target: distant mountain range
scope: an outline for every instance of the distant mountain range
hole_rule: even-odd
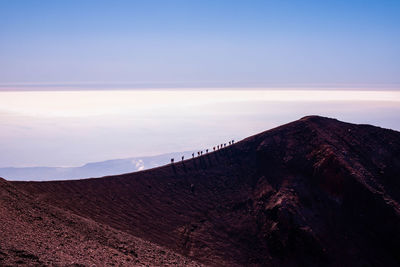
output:
[[[8,180],[25,181],[34,181],[57,180],[78,179],[92,177],[99,177],[134,172],[161,166],[169,163],[171,158],[174,158],[178,162],[184,154],[185,159],[191,157],[192,151],[187,151],[185,152],[177,152],[145,157],[136,157],[121,159],[116,159],[99,162],[88,163],[79,167],[8,167],[0,168],[0,176]]]

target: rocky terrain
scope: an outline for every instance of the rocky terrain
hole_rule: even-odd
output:
[[[0,265],[126,265],[176,265],[183,266],[204,264],[211,266],[400,266],[400,132],[367,125],[356,125],[316,116],[311,116],[253,136],[218,151],[185,161],[145,171],[101,178],[69,181],[37,182],[18,182],[0,181]]]
[[[202,266],[193,261],[155,244],[135,237],[125,232],[119,231],[108,226],[55,207],[35,200],[25,193],[18,190],[12,185],[1,178],[0,183],[0,266],[108,266],[131,265],[140,266],[157,265],[174,266],[179,265]]]

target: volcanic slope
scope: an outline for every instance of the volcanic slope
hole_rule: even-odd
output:
[[[400,132],[367,125],[356,125],[316,116],[310,116],[251,137],[220,150],[192,159],[158,168],[140,172],[94,179],[48,182],[15,182],[11,184],[37,201],[45,202],[65,211],[139,238],[153,242],[207,265],[220,266],[275,266],[279,265],[292,266],[391,266],[400,264]]]
[[[75,215],[68,211],[60,209],[39,201],[34,200],[27,194],[18,190],[10,183],[0,178],[0,266],[133,266],[158,266],[162,265],[169,266],[202,266],[196,262],[150,242],[145,241],[97,222]]]

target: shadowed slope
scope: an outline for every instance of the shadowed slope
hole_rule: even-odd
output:
[[[110,266],[114,265],[123,266],[169,265],[173,266],[180,265],[201,266],[195,262],[154,244],[140,239],[89,219],[82,218],[69,212],[32,199],[31,197],[18,190],[8,182],[0,178],[0,266],[90,266],[94,264],[98,266]]]
[[[142,238],[168,247],[178,252],[210,265],[281,264],[292,265],[392,265],[399,264],[400,231],[399,226],[400,174],[400,133],[367,125],[356,125],[316,116],[311,116],[251,137],[224,149],[190,160],[146,171],[97,179],[51,182],[14,182],[15,186],[28,192],[38,200],[42,200],[60,208]]]

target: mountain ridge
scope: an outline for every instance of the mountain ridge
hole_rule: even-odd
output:
[[[400,216],[399,210],[400,186],[398,175],[400,168],[400,132],[367,125],[357,125],[317,116],[308,116],[298,120],[247,138],[223,149],[192,159],[144,171],[101,178],[51,182],[11,182],[14,186],[40,201],[118,230],[165,247],[207,265],[216,266],[270,265],[301,266],[385,265],[394,266],[399,264]]]

